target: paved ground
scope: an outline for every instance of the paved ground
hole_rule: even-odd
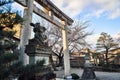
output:
[[[95,71],[96,77],[97,75],[98,80],[120,80],[120,72],[105,72]],[[71,69],[71,73],[75,73],[79,75],[80,77],[82,75],[83,71],[84,70],[77,68],[79,69]],[[58,78],[61,77],[59,78],[63,78],[64,73],[63,69],[62,71],[55,71],[55,73],[56,73]],[[64,80],[62,79],[56,79],[59,80]]]

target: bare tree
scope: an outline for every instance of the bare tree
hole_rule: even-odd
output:
[[[70,53],[75,52],[73,51],[78,51],[82,48],[80,47],[87,45],[87,41],[86,43],[85,39],[87,36],[92,34],[92,32],[86,32],[85,30],[89,25],[87,21],[85,22],[77,22],[79,21],[75,22],[72,26],[68,26],[69,30],[70,28],[71,33],[69,34],[68,35],[68,46]],[[55,55],[58,57],[58,66],[62,66],[63,62],[63,55],[64,57],[63,53],[62,38],[62,36],[61,29],[60,29],[57,27],[53,27],[53,24],[52,26],[49,30],[48,28],[48,34],[47,32],[48,36],[48,41],[49,45],[52,49],[52,51],[54,54]]]

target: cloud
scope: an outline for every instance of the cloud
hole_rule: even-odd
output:
[[[120,9],[119,8],[117,9],[113,12],[111,12],[113,13],[109,15],[110,20],[111,19],[114,19],[120,16]]]
[[[98,39],[100,35],[98,34],[93,34],[95,35],[91,35],[86,38],[86,41],[93,46],[95,46],[97,42],[97,38]]]
[[[82,13],[86,12],[87,17],[89,13],[89,17],[92,16],[98,17],[98,18],[103,15],[108,17],[110,19],[114,19],[118,17],[120,17],[120,0],[83,0],[85,1],[81,0],[50,0],[63,11],[68,15],[72,17],[75,17],[81,14]]]
[[[95,0],[94,2],[96,3],[93,3],[97,5],[94,5],[98,8],[94,9],[98,11],[94,12],[94,10],[93,13],[95,13],[96,16],[100,16],[106,14],[107,17],[111,19],[114,19],[120,16],[120,0]]]
[[[93,47],[95,47],[98,39],[100,36],[100,34],[95,34],[88,36],[86,39],[87,43],[88,43]],[[117,33],[110,36],[116,41],[117,40],[119,40],[120,42],[120,32]]]
[[[120,32],[117,33],[111,36],[115,39],[120,39]]]
[[[72,17],[74,17],[78,15],[80,15],[78,14],[82,12],[84,8],[86,3],[87,3],[86,0],[85,1],[79,0],[68,0],[70,1],[66,0],[50,0],[58,7],[68,15]]]

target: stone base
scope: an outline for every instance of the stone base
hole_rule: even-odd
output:
[[[28,43],[30,44],[26,45],[25,52],[29,57],[29,63],[31,64],[35,64],[37,60],[38,61],[45,59],[45,65],[49,65],[50,64],[49,61],[49,57],[51,53],[51,48],[49,47],[47,47],[43,45],[44,46],[38,45],[37,45],[30,43],[32,44]]]
[[[65,79],[66,80],[72,80],[72,76],[70,75],[64,77]]]
[[[85,67],[82,75],[82,79],[80,80],[95,80],[96,78],[96,76],[93,69],[90,67]]]

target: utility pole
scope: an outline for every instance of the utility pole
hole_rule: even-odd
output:
[[[31,28],[30,24],[32,21],[33,5],[33,1],[35,0],[26,0],[26,5],[28,6],[24,8],[24,16],[23,17],[25,21],[24,22],[22,28],[21,36],[20,41],[20,56],[19,60],[21,61],[23,65],[25,65],[29,63],[29,58],[25,52],[25,47],[28,43],[29,38],[30,40],[31,32]]]

